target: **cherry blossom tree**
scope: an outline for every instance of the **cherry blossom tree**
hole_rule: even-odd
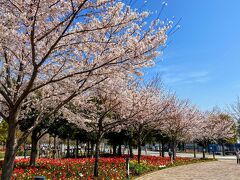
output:
[[[65,109],[66,110],[62,112],[66,115],[65,116],[69,118],[69,120],[76,124],[80,127],[84,127],[88,132],[96,134],[95,163],[94,170],[94,176],[98,177],[98,174],[100,143],[102,139],[105,134],[111,131],[120,131],[126,120],[123,116],[122,118],[120,113],[121,113],[127,100],[128,93],[130,92],[128,89],[128,77],[124,78],[120,76],[116,76],[115,78],[110,78],[106,81],[100,83],[90,90],[88,92],[86,97],[82,99],[76,99],[72,101],[72,105],[74,105],[74,108],[70,107]],[[80,117],[78,119],[75,117]]]
[[[237,133],[239,140],[240,138],[240,98],[238,97],[237,96],[237,100],[232,104],[228,106],[228,111],[231,116],[235,121],[237,129]]]
[[[220,112],[219,116],[217,117],[221,120],[227,123],[231,123],[232,121],[232,124],[231,128],[233,135],[231,137],[221,136],[221,134],[217,140],[216,139],[217,143],[221,144],[222,148],[222,155],[225,156],[225,145],[226,143],[230,143],[232,144],[237,142],[237,130],[235,122],[234,124],[234,119],[228,114],[224,112]]]
[[[171,103],[165,112],[165,119],[164,123],[159,126],[159,129],[168,136],[172,145],[173,155],[173,160],[175,160],[176,156],[176,147],[177,143],[181,142],[185,142],[190,140],[192,135],[196,120],[198,120],[198,115],[197,117],[198,112],[197,108],[193,106],[186,100],[180,100],[175,97],[173,97]]]
[[[205,149],[209,142],[216,142],[220,139],[226,139],[234,137],[235,133],[234,128],[234,121],[230,118],[226,118],[224,117],[222,112],[217,109],[213,109],[212,111],[206,112],[204,113],[202,118],[200,120],[196,129],[197,131],[195,138],[198,143],[200,143],[203,147],[203,158],[205,158]]]
[[[140,163],[141,159],[141,146],[144,140],[148,134],[148,130],[150,129],[154,129],[156,127],[156,123],[160,124],[164,118],[163,119],[163,114],[166,108],[168,107],[169,103],[169,97],[164,93],[163,89],[160,89],[153,86],[146,86],[139,90],[135,92],[135,93],[132,100],[132,105],[130,102],[130,105],[126,110],[130,112],[135,115],[132,115],[128,122],[130,126],[134,131],[137,135],[138,157],[138,163]]]
[[[145,24],[145,19],[149,14],[146,12],[138,12],[125,5],[121,1],[95,0],[84,0],[58,1],[54,0],[18,1],[0,1],[0,105],[0,114],[8,124],[8,136],[6,146],[6,152],[3,165],[2,180],[10,179],[13,168],[14,160],[18,147],[23,143],[34,128],[39,122],[57,111],[74,98],[91,88],[95,85],[107,79],[114,72],[134,73],[138,74],[140,69],[147,66],[153,65],[153,60],[158,54],[157,49],[166,42],[167,37],[166,32],[170,28],[170,24],[162,25],[159,20],[153,21],[148,28]],[[32,105],[39,107],[39,114],[34,124],[17,140],[15,135],[20,116],[24,116]]]

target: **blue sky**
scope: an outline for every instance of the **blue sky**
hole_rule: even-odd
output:
[[[162,14],[162,18],[169,17],[170,19],[174,16],[176,17],[175,21],[182,18],[180,30],[168,39],[172,41],[165,50],[160,62],[153,68],[148,70],[146,76],[151,76],[158,72],[161,72],[163,80],[166,86],[176,93],[180,98],[185,98],[189,99],[203,110],[209,109],[217,105],[223,108],[228,104],[233,103],[238,95],[240,95],[240,0],[167,0],[167,5]],[[161,8],[163,0],[148,0],[146,4],[145,8],[154,11]]]

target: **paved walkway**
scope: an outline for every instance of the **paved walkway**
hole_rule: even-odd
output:
[[[220,161],[209,162],[199,163],[186,165],[170,168],[165,169],[143,176],[137,179],[140,180],[240,180],[240,165],[236,165],[236,161],[230,160],[218,160]]]
[[[234,155],[228,155],[224,156],[220,155],[215,155],[215,158],[221,160],[236,160],[236,156]],[[147,151],[147,155],[145,151],[142,151],[142,155],[158,156],[159,156],[159,152],[155,151]],[[177,151],[177,156],[180,157],[185,157],[194,158],[194,157],[193,153],[178,153]],[[211,154],[206,153],[206,158],[213,158],[213,155]],[[197,153],[196,156],[198,158],[202,158],[202,153]],[[137,153],[137,150],[135,149],[134,148],[133,152],[136,156]],[[168,152],[165,152],[165,156],[168,157]],[[238,179],[240,180],[240,178]]]

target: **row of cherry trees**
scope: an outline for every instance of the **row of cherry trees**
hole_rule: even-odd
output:
[[[166,91],[163,86],[159,86],[158,77],[147,84],[127,77],[116,77],[113,79],[109,79],[96,85],[85,93],[74,99],[59,110],[57,117],[53,117],[42,122],[41,128],[47,133],[51,133],[51,125],[56,129],[61,126],[56,125],[62,117],[69,122],[76,125],[78,128],[95,135],[94,139],[95,147],[95,162],[94,175],[98,177],[98,165],[101,141],[110,133],[117,133],[124,130],[134,134],[137,141],[138,153],[138,161],[140,164],[141,158],[141,148],[148,135],[154,131],[166,136],[171,144],[173,152],[173,160],[175,160],[176,154],[176,144],[183,142],[192,142],[200,144],[205,148],[210,143],[222,141],[233,138],[235,134],[234,129],[234,122],[231,117],[223,113],[219,110],[215,109],[209,112],[202,112],[186,100],[180,100],[173,94]],[[22,123],[25,124],[30,121],[33,113],[34,116],[30,124],[36,121],[37,112],[34,112]],[[32,153],[35,152],[37,143],[36,141],[32,141]],[[35,163],[36,153],[31,156],[30,165]],[[42,135],[36,127],[32,134],[32,138],[36,130],[40,138],[44,133],[43,130]],[[44,126],[50,123],[50,129]]]
[[[10,179],[13,169],[14,161],[17,150],[40,122],[48,118],[60,110],[66,108],[72,100],[83,98],[84,102],[89,90],[99,83],[106,81],[112,81],[116,78],[122,79],[130,75],[139,74],[141,68],[153,65],[155,57],[159,54],[158,49],[165,44],[167,37],[167,31],[171,28],[171,24],[167,22],[164,23],[158,19],[150,22],[146,19],[150,16],[148,12],[141,12],[131,8],[131,4],[124,4],[123,1],[105,0],[71,0],[67,1],[47,0],[40,0],[14,1],[2,1],[0,8],[0,85],[0,115],[8,124],[8,136],[6,144],[6,150],[2,172],[2,180]],[[24,117],[31,112],[33,106],[38,112],[34,122],[31,126],[26,129],[20,138],[16,139],[16,130]]]
[[[0,6],[0,115],[8,124],[8,133],[1,180],[9,180],[13,170],[16,153],[19,148],[26,140],[29,135],[34,132],[40,123],[48,123],[55,115],[61,115],[70,122],[87,131],[96,133],[95,167],[94,174],[98,176],[99,145],[105,133],[112,131],[119,131],[125,127],[134,129],[138,135],[139,155],[141,151],[141,144],[146,136],[144,132],[151,128],[156,129],[168,134],[174,144],[181,140],[191,139],[193,133],[204,134],[198,131],[205,129],[203,124],[208,123],[198,110],[187,101],[180,100],[173,95],[166,93],[161,87],[157,87],[155,82],[146,84],[136,81],[137,76],[141,75],[142,68],[154,65],[154,59],[159,55],[161,47],[165,45],[168,33],[173,31],[172,22],[164,22],[157,19],[149,21],[149,13],[136,10],[131,8],[131,4],[126,4],[122,1],[108,0],[40,0],[14,1],[1,1]],[[20,137],[16,139],[16,130],[24,123],[29,122]],[[214,139],[213,133],[208,139]],[[224,128],[225,132],[230,128]],[[230,132],[225,133],[230,136]],[[202,136],[197,138],[201,140]]]
[[[34,128],[32,135],[32,153],[36,156],[35,152],[37,144],[37,140],[47,133],[51,133],[54,128],[60,127],[62,118],[67,119],[70,123],[74,124],[80,129],[84,129],[85,131],[96,135],[95,140],[96,147],[95,151],[96,163],[96,173],[99,156],[99,146],[102,139],[110,132],[119,132],[123,130],[127,130],[135,134],[137,140],[138,150],[138,160],[140,164],[141,152],[141,146],[149,134],[153,131],[158,132],[168,137],[168,141],[172,143],[173,155],[173,159],[175,159],[175,149],[177,144],[181,142],[196,142],[200,144],[205,148],[208,143],[231,138],[234,136],[234,122],[229,116],[216,109],[210,112],[201,112],[187,100],[179,100],[176,96],[165,91],[163,86],[158,86],[159,82],[155,79],[145,86],[142,82],[133,81],[127,78],[121,79],[116,77],[113,81],[105,81],[88,90],[83,96],[79,96],[59,110],[58,115],[52,117],[40,123],[40,127]],[[21,129],[27,129],[26,126],[30,126],[36,121],[37,113],[34,108],[31,113],[22,120]],[[34,155],[31,159],[30,164],[34,164]],[[38,134],[38,138],[33,136]]]

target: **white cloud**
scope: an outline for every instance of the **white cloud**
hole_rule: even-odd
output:
[[[163,73],[163,81],[168,85],[185,85],[189,84],[203,83],[207,82],[211,79],[208,72],[206,71],[201,71],[183,72],[176,72],[168,71],[167,73]]]

